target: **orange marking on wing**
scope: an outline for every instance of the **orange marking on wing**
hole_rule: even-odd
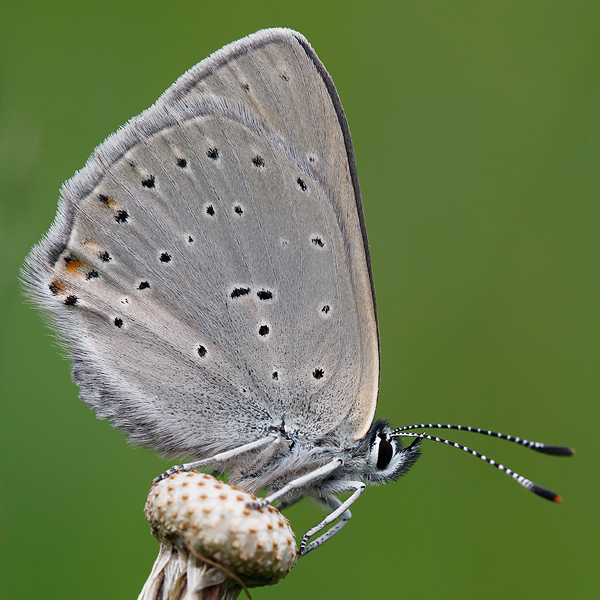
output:
[[[82,262],[76,259],[74,259],[69,261],[66,265],[67,270],[69,273],[73,273],[77,271],[83,264]]]
[[[107,194],[99,194],[98,197],[101,202],[106,206],[111,206],[117,203],[115,201],[112,197],[105,195]]]
[[[49,288],[51,292],[55,295],[57,295],[65,291],[64,287],[60,282],[56,281],[52,281],[49,285]]]

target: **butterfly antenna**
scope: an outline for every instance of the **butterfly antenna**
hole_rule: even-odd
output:
[[[399,431],[397,429],[390,434],[395,437],[410,437],[429,440],[446,444],[462,450],[490,464],[511,477],[521,485],[530,491],[542,497],[557,503],[562,501],[560,496],[554,492],[548,489],[538,485],[499,463],[463,445],[436,436],[432,436],[425,433],[411,433]]]
[[[543,444],[543,443],[531,441],[525,439],[487,430],[467,426],[447,424],[437,424],[429,423],[427,424],[418,424],[399,427],[392,431],[392,435],[396,435],[401,432],[419,429],[448,429],[472,432],[501,439],[512,442],[545,454],[561,456],[572,456],[576,453],[573,448]]]

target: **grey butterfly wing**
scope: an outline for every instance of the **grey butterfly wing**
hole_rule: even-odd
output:
[[[57,218],[46,238],[30,253],[24,273],[29,292],[51,315],[73,358],[73,380],[80,386],[82,399],[136,442],[171,453],[204,456],[264,436],[266,425],[282,423],[313,438],[342,427],[346,436],[359,438],[368,430],[375,409],[379,371],[378,334],[368,250],[349,131],[333,83],[303,36],[288,29],[265,30],[223,48],[185,74],[151,107],[101,144],[83,169],[64,185]]]

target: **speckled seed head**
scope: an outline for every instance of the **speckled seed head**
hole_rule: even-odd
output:
[[[247,587],[274,584],[287,575],[296,562],[297,551],[294,534],[287,519],[273,506],[260,509],[247,508],[247,504],[257,498],[206,474],[195,472],[181,472],[173,475],[155,484],[150,490],[144,512],[154,535],[162,542],[177,545],[181,542],[205,558],[217,563],[241,579]]]

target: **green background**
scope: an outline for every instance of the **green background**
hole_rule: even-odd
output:
[[[0,11],[0,216],[1,262],[0,577],[3,599],[136,598],[159,550],[142,515],[148,485],[167,465],[151,452],[134,448],[78,400],[68,366],[39,316],[20,299],[16,273],[28,250],[48,228],[54,216],[60,184],[82,166],[94,147],[125,121],[149,106],[179,75],[222,45],[267,26],[290,26],[305,34],[334,78],[352,129],[372,254],[381,328],[382,368],[379,413],[396,425],[433,421],[469,424],[578,448],[574,459],[547,457],[499,441],[461,433],[452,436],[563,495],[561,506],[531,495],[496,470],[452,448],[424,442],[423,455],[407,478],[381,488],[369,488],[353,509],[354,519],[335,539],[300,562],[289,578],[274,588],[255,590],[255,598],[362,598],[369,595],[427,598],[591,598],[598,591],[600,466],[598,461],[600,178],[600,4],[596,0],[483,2],[479,1],[296,2],[111,2],[3,2]],[[287,513],[299,535],[319,519],[321,510],[307,502]]]

